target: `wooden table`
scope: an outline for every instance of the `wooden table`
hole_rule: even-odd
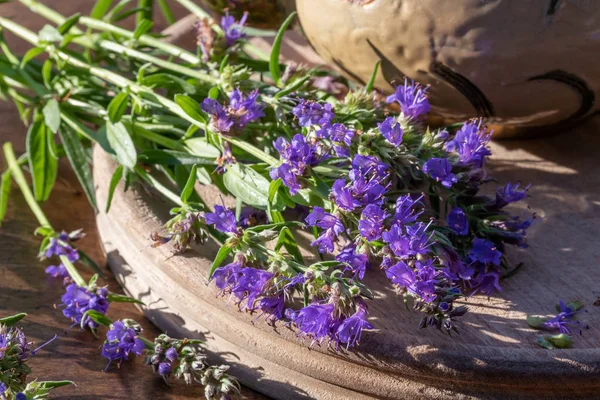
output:
[[[7,217],[0,231],[0,317],[26,311],[28,317],[21,323],[29,339],[41,344],[56,334],[59,338],[30,360],[29,364],[33,371],[29,378],[45,380],[73,380],[78,386],[61,388],[52,393],[55,399],[173,399],[203,398],[202,386],[187,386],[182,382],[175,382],[168,387],[158,375],[153,375],[151,366],[145,366],[141,358],[123,365],[120,371],[114,366],[105,374],[106,359],[100,356],[101,340],[97,340],[88,332],[83,332],[76,328],[68,329],[70,323],[55,306],[64,292],[61,282],[47,277],[44,269],[48,262],[41,262],[36,258],[40,240],[32,235],[37,223],[17,188],[13,186]],[[101,265],[105,267],[106,261],[97,236],[94,213],[67,163],[60,163],[59,178],[52,196],[42,207],[55,228],[69,231],[83,227],[87,236],[77,245]],[[26,131],[12,103],[0,102],[0,143],[12,141],[18,154],[23,152]],[[34,30],[40,29],[45,22],[18,4],[0,4],[0,15],[10,17]],[[160,333],[135,307],[125,304],[112,304],[109,312],[112,319],[128,317],[138,320],[143,326],[146,337],[153,337]],[[93,2],[85,3],[53,0],[44,3],[66,15],[71,15],[77,11],[86,12]],[[123,293],[108,269],[104,268],[107,275],[106,283],[112,291]],[[248,389],[243,389],[245,398],[256,399],[266,398]],[[8,38],[21,53],[28,48],[23,44]],[[7,163],[1,158],[2,171]],[[86,279],[91,275],[86,271]]]

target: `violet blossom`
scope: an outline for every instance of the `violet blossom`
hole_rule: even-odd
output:
[[[230,15],[227,10],[225,14],[221,19],[221,28],[223,29],[224,35],[226,42],[227,47],[231,47],[233,45],[238,41],[246,37],[246,35],[243,30],[243,29],[248,17],[248,13],[246,11],[238,23],[236,22],[234,17]]]
[[[357,248],[354,244],[350,244],[340,251],[338,255],[335,258],[335,260],[348,264],[344,271],[351,271],[354,278],[358,277],[361,281],[364,277],[365,272],[369,264],[367,255],[362,253],[357,253]]]
[[[227,233],[237,234],[238,230],[236,220],[234,213],[230,210],[224,207],[219,205],[214,205],[214,213],[206,213],[204,217],[207,225],[214,225],[216,229],[222,232]]]
[[[423,199],[424,195],[422,195],[415,199],[409,194],[401,196],[396,200],[395,209],[394,220],[399,223],[403,225],[410,223],[415,222],[420,215],[425,211],[421,210],[415,213],[415,205],[420,204],[420,200]]]
[[[497,266],[500,265],[502,254],[497,248],[496,244],[490,241],[483,239],[479,238],[475,238],[473,241],[471,250],[468,254],[468,259],[472,262],[476,261],[481,263],[486,264],[490,263]]]
[[[229,105],[224,106],[216,100],[209,98],[205,98],[201,105],[203,111],[210,114],[214,129],[222,133],[227,133],[234,129],[241,129],[245,128],[247,124],[264,116],[264,111],[265,105],[258,102],[259,92],[255,90],[244,96],[240,90],[237,88],[230,93],[230,101]]]
[[[335,116],[331,103],[322,104],[315,101],[300,99],[297,105],[293,109],[293,114],[297,119],[300,126],[304,127],[308,127],[312,125],[318,125],[322,126],[331,123]]]
[[[467,235],[469,231],[469,227],[468,218],[462,208],[458,207],[453,207],[450,211],[447,216],[446,221],[449,227],[458,235],[463,236]]]
[[[119,320],[114,322],[110,327],[106,334],[106,340],[103,345],[101,355],[109,360],[105,370],[105,372],[113,361],[117,361],[119,368],[123,361],[129,360],[130,355],[135,355],[140,356],[145,348],[144,343],[138,338],[137,333],[132,327]]]
[[[385,219],[389,216],[382,208],[375,204],[370,204],[365,207],[362,213],[358,226],[361,236],[370,241],[381,239]]]
[[[362,331],[366,329],[373,329],[373,326],[367,321],[368,315],[368,309],[366,303],[357,297],[356,301],[357,305],[355,313],[341,322],[336,331],[336,338],[341,343],[345,343],[347,349],[359,343],[362,335]]]
[[[330,253],[334,251],[336,238],[345,230],[345,228],[340,219],[333,215],[325,212],[323,208],[316,206],[311,213],[306,217],[305,221],[308,226],[317,226],[323,230],[317,239],[311,243],[311,247],[316,245],[321,253]]]
[[[53,278],[58,278],[62,279],[70,277],[69,276],[69,274],[65,266],[61,263],[57,265],[49,265],[45,270],[46,274],[47,274]]]
[[[333,317],[334,305],[330,303],[324,304],[313,303],[297,311],[294,311],[290,309],[286,310],[286,315],[291,321],[300,331],[298,336],[311,338],[313,343],[318,342],[320,343],[332,334],[332,328],[335,322]]]
[[[393,117],[387,117],[382,123],[378,123],[377,125],[381,134],[385,137],[388,142],[394,146],[398,146],[402,143],[403,135],[403,130],[399,122]]]
[[[53,256],[66,256],[71,263],[76,262],[80,257],[79,253],[77,249],[71,246],[71,240],[70,235],[63,231],[59,235],[57,238],[51,238],[49,244],[44,253],[45,258],[49,258]]]
[[[82,321],[84,314],[89,310],[93,310],[105,315],[110,304],[107,299],[108,291],[106,288],[99,288],[92,292],[86,288],[73,283],[66,286],[66,291],[61,298],[63,309],[63,315],[73,321],[75,325],[87,326],[92,329],[96,329],[99,325],[88,316]]]
[[[445,158],[432,158],[427,160],[423,166],[423,171],[435,180],[441,183],[444,187],[449,188],[455,183],[457,182],[457,178],[452,172],[452,167],[449,161]]]
[[[395,88],[395,93],[386,98],[387,103],[397,102],[399,104],[404,115],[408,117],[416,118],[430,111],[430,105],[426,95],[427,88],[422,87],[421,85],[411,80],[410,84],[408,79],[404,79],[404,85],[400,85]]]
[[[301,134],[296,134],[290,142],[281,137],[276,140],[273,144],[275,148],[280,154],[282,161],[281,165],[272,169],[270,173],[270,177],[275,180],[281,178],[285,186],[289,188],[291,194],[294,195],[302,188],[298,182],[297,178],[303,175],[306,168],[317,165],[322,160],[323,156],[319,147]]]
[[[491,139],[491,134],[486,131],[485,127],[482,127],[482,121],[480,120],[477,122],[466,122],[450,141],[446,142],[445,147],[446,151],[454,151],[458,156],[460,163],[464,165],[472,165],[478,168],[482,168],[486,157],[490,155],[491,151],[486,147]]]
[[[570,334],[569,325],[581,325],[580,321],[571,320],[579,311],[572,308],[566,305],[562,299],[559,299],[559,305],[560,311],[556,316],[549,319],[543,322],[543,327],[547,329],[555,329],[560,331],[560,333],[566,334]]]
[[[503,187],[497,189],[495,202],[493,206],[494,209],[499,209],[511,203],[519,201],[527,197],[527,192],[531,185],[527,185],[523,190],[519,190],[520,188],[520,184],[519,182],[513,185],[509,182]]]

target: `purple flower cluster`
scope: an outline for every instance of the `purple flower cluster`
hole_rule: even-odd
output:
[[[309,127],[312,125],[318,125],[323,126],[332,122],[335,117],[332,105],[328,103],[323,104],[313,101],[301,99],[297,105],[293,109],[293,115],[297,118],[299,126],[305,127]]]
[[[281,165],[271,170],[270,177],[275,180],[281,178],[284,185],[288,187],[292,195],[296,194],[302,187],[297,179],[303,175],[307,167],[316,166],[324,157],[322,150],[318,144],[312,142],[304,136],[296,133],[290,142],[281,137],[273,143],[274,147],[280,154],[282,161]]]
[[[235,216],[233,212],[223,206],[215,205],[213,213],[206,213],[204,217],[207,225],[214,225],[216,229],[222,232],[226,233],[237,234],[238,230]]]
[[[106,334],[106,340],[103,345],[101,355],[109,360],[105,370],[105,372],[113,361],[117,361],[119,368],[123,361],[127,361],[131,355],[135,355],[140,356],[145,348],[144,344],[141,339],[138,338],[138,334],[135,329],[134,329],[123,321],[117,321],[112,324]]]
[[[94,291],[89,290],[76,284],[72,283],[66,287],[66,291],[61,298],[63,308],[63,315],[73,321],[73,326],[78,324],[89,327],[91,329],[96,329],[99,325],[88,316],[83,315],[89,310],[93,310],[105,315],[110,304],[107,299],[108,291],[106,288],[99,288]]]
[[[399,146],[402,142],[404,132],[396,118],[392,117],[387,117],[383,122],[378,124],[378,128],[382,135],[386,138],[388,142],[394,146]]]
[[[63,231],[59,235],[57,238],[51,238],[48,246],[45,251],[44,256],[45,258],[49,258],[53,256],[66,256],[70,262],[76,262],[80,257],[79,253],[77,249],[71,246],[71,240],[70,235]]]
[[[452,172],[452,166],[449,161],[445,158],[438,158],[434,157],[426,161],[423,166],[423,172],[429,175],[433,179],[441,183],[444,187],[449,188],[458,181],[456,177]]]
[[[395,93],[387,97],[386,101],[389,103],[397,102],[400,106],[403,113],[406,117],[416,118],[429,112],[430,110],[430,105],[426,95],[427,88],[422,87],[421,85],[412,81],[409,83],[408,79],[405,78],[404,85],[400,85],[395,88]]]
[[[352,145],[352,141],[355,136],[356,132],[340,123],[331,124],[326,122],[322,128],[316,131],[317,138],[322,139],[329,139],[332,143],[334,152],[336,157],[346,158],[350,157],[350,146]]]
[[[243,29],[248,17],[248,13],[244,13],[244,14],[238,23],[233,16],[232,17],[227,10],[225,14],[221,19],[221,28],[223,29],[224,35],[226,42],[227,47],[231,47],[233,45],[238,41],[246,37],[246,34],[244,33]]]
[[[306,218],[305,221],[308,226],[315,226],[321,228],[322,231],[317,239],[311,243],[312,246],[317,246],[320,253],[333,253],[335,246],[335,242],[338,236],[344,232],[345,228],[343,224],[339,218],[329,213],[325,212],[323,208],[316,206],[313,210]]]
[[[201,105],[202,110],[211,115],[212,123],[215,130],[221,133],[227,133],[234,129],[241,129],[245,128],[247,124],[264,116],[264,105],[258,102],[259,92],[256,90],[245,96],[236,88],[230,94],[230,101],[229,105],[224,106],[216,100],[209,98],[204,99]]]
[[[491,139],[491,134],[486,131],[485,127],[482,127],[482,120],[466,122],[450,141],[446,142],[445,147],[446,150],[457,154],[459,161],[461,165],[470,166],[480,168],[484,166],[485,157],[491,155],[491,151],[486,147]]]

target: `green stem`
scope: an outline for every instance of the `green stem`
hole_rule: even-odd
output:
[[[33,194],[21,169],[17,160],[11,143],[9,141],[3,145],[4,155],[12,176],[18,185],[28,205],[42,227],[48,228],[54,231],[49,221],[46,217],[43,211],[35,199]],[[73,265],[66,256],[62,255],[60,257],[61,261],[67,270],[72,279],[80,286],[85,286],[86,282],[77,271]]]

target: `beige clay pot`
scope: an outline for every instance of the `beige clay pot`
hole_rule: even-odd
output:
[[[495,127],[500,136],[506,137],[562,130],[585,118],[598,109],[595,97],[600,88],[600,69],[596,62],[600,48],[600,1],[522,0],[465,0],[455,1],[421,0],[296,0],[297,11],[306,36],[319,54],[347,76],[361,82],[367,82],[377,60],[382,60],[382,68],[376,82],[377,87],[386,91],[392,91],[390,82],[402,80],[404,76],[432,86],[429,92],[434,115],[450,121],[479,116],[484,117],[489,125],[500,124]]]

